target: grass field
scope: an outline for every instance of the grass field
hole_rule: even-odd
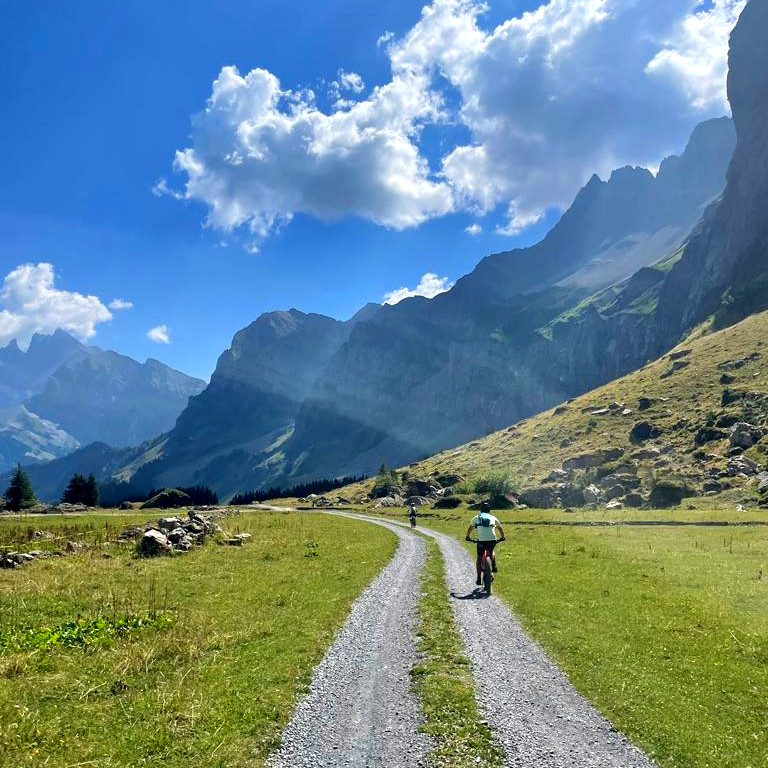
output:
[[[505,525],[508,540],[499,550],[501,572],[494,590],[510,604],[529,632],[552,654],[581,692],[665,768],[763,768],[768,765],[768,612],[768,528],[630,527],[586,528]],[[466,530],[467,515],[458,520],[430,519],[425,524],[461,538]]]
[[[157,614],[170,616],[170,627],[149,627],[103,644],[15,652],[0,649],[0,766],[51,766],[259,766],[275,745],[296,701],[354,599],[393,554],[397,539],[380,527],[330,516],[253,512],[224,521],[227,529],[251,532],[252,538],[245,547],[231,548],[210,544],[181,556],[141,561],[125,553],[105,559],[93,554],[39,561],[17,570],[3,572],[0,581],[0,636],[42,627],[59,627],[78,618]],[[356,568],[348,569],[344,554],[354,546]],[[31,525],[50,529],[48,519]],[[83,518],[85,525],[104,523]]]

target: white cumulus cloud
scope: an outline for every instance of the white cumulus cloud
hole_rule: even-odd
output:
[[[650,61],[646,68],[648,74],[665,79],[681,91],[689,102],[698,110],[725,109],[725,85],[727,73],[728,37],[745,5],[747,0],[715,0],[710,8],[699,10],[683,18],[666,40],[664,48]]]
[[[427,273],[422,276],[418,285],[412,289],[404,286],[386,293],[383,299],[384,303],[394,305],[407,298],[419,296],[430,298],[447,291],[453,286],[453,282],[449,281],[448,277],[440,277],[434,273]]]
[[[467,226],[464,230],[467,234],[474,235],[472,236],[482,233],[483,229],[481,225],[477,223],[472,224]]]
[[[90,338],[95,334],[97,325],[112,319],[112,314],[98,297],[55,288],[54,266],[49,263],[27,263],[19,266],[7,274],[0,289],[0,347],[13,339],[24,349],[28,346],[32,336],[36,333],[49,334],[60,328],[82,339]]]
[[[171,344],[170,331],[167,325],[161,324],[148,330],[147,337],[152,341],[158,343],[167,344]]]
[[[242,225],[261,238],[288,221],[297,213],[307,213],[324,220],[335,220],[351,213],[394,229],[405,229],[452,210],[453,202],[449,184],[430,178],[429,168],[416,143],[422,122],[436,118],[440,99],[428,90],[424,74],[405,74],[374,90],[368,99],[328,115],[319,110],[310,96],[283,90],[275,75],[258,68],[242,76],[235,67],[224,67],[216,80],[206,109],[193,119],[192,147],[176,153],[175,168],[187,176],[185,197],[202,201],[209,206],[208,224],[227,232]]]
[[[460,209],[477,213],[501,209],[507,220],[496,231],[511,235],[537,221],[548,208],[565,208],[592,173],[606,174],[625,164],[656,166],[664,155],[681,149],[697,121],[727,112],[725,84],[728,34],[744,5],[744,0],[552,0],[489,29],[482,26],[487,5],[481,0],[433,0],[402,38],[386,32],[377,43],[390,57],[391,78],[364,95],[365,84],[358,74],[340,69],[329,90],[334,101],[329,114],[319,108],[311,91],[296,92],[284,87],[273,73],[257,68],[243,74],[230,65],[220,71],[205,109],[193,118],[190,146],[176,153],[175,168],[185,178],[181,192],[160,179],[154,192],[196,200],[208,206],[207,224],[227,232],[243,226],[259,240],[302,213],[327,221],[353,215],[399,230]],[[422,128],[451,123],[463,124],[470,139],[428,157],[421,144]]]
[[[109,309],[116,311],[126,310],[130,309],[134,306],[132,302],[120,298],[116,298],[109,303]]]

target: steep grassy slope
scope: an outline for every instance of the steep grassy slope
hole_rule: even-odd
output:
[[[697,445],[696,435],[708,424],[725,435],[729,428],[715,425],[741,418],[764,426],[768,416],[767,401],[760,396],[768,390],[768,313],[760,313],[718,333],[706,334],[701,330],[679,348],[635,372],[551,410],[466,445],[439,454],[409,466],[410,475],[455,472],[468,476],[492,468],[508,469],[525,486],[539,483],[572,456],[613,446],[624,450],[623,462],[636,464],[641,472],[674,472],[698,484],[710,469],[724,470],[728,461],[724,455],[729,445],[727,437]],[[630,431],[643,420],[664,431],[659,437],[638,444],[630,441]],[[745,453],[761,464],[765,464],[766,437]],[[749,397],[722,406],[724,390],[734,393],[751,393]],[[640,398],[648,398],[650,405],[641,411]],[[648,458],[638,458],[645,453],[654,453]]]

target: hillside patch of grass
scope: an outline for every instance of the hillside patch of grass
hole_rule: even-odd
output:
[[[755,768],[766,765],[768,754],[768,591],[768,528],[701,528],[651,527],[577,528],[510,525],[504,526],[508,541],[498,549],[500,572],[494,589],[513,609],[529,633],[543,645],[565,671],[575,686],[640,747],[646,750],[663,768]],[[461,539],[466,520],[434,520],[427,524]]]
[[[105,559],[84,554],[43,560],[0,576],[0,636],[18,636],[30,628],[66,628],[79,621],[89,626],[117,605],[118,615],[145,615],[156,605],[173,620],[158,630],[128,632],[113,643],[58,643],[32,649],[0,648],[0,764],[22,768],[81,765],[113,768],[120,766],[260,766],[276,745],[298,697],[307,687],[313,669],[345,619],[353,600],[393,554],[397,538],[389,531],[367,523],[321,515],[253,512],[226,520],[227,528],[252,534],[245,547],[199,547],[179,558],[139,559],[127,554]],[[353,553],[355,568],[347,567]]]

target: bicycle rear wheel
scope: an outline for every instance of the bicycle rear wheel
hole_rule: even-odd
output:
[[[485,556],[483,561],[482,574],[483,585],[488,595],[490,595],[492,591],[492,583],[493,579],[491,557]]]

